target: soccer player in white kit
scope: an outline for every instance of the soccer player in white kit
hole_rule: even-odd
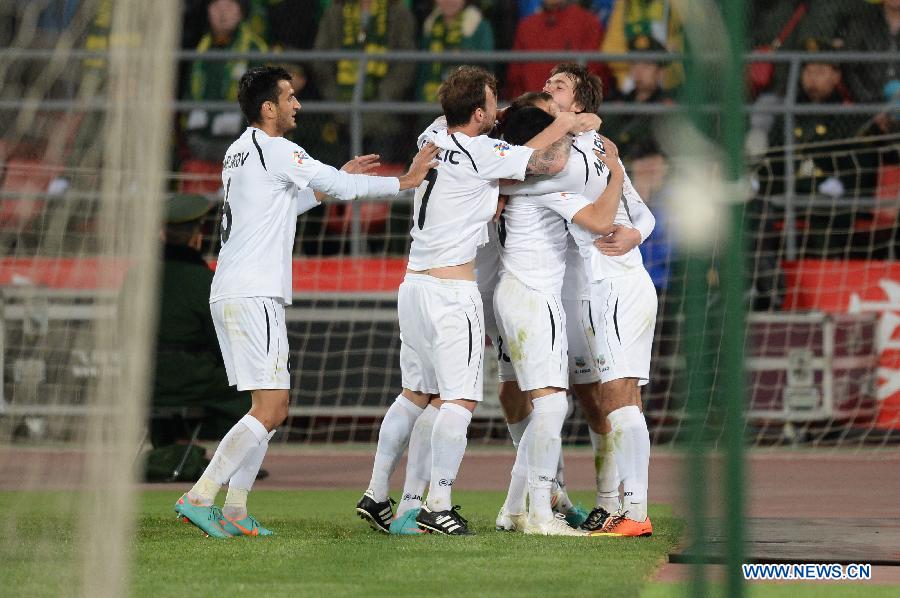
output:
[[[601,382],[599,412],[591,413],[587,407],[598,405],[581,397],[582,388],[576,387],[587,415],[595,457],[597,488],[597,504],[581,528],[596,534],[623,536],[650,536],[653,528],[647,514],[647,489],[650,447],[649,434],[641,408],[639,387],[649,382],[649,367],[657,305],[655,289],[645,269],[637,246],[653,231],[655,220],[626,175],[623,193],[612,234],[599,237],[577,226],[571,229],[585,263],[590,301],[585,306],[583,338],[591,339]],[[561,64],[554,69],[544,89],[564,111],[576,103],[587,78],[586,71],[577,64]],[[624,502],[619,501],[619,483],[624,489]]]
[[[597,489],[597,505],[581,524],[582,530],[600,532],[610,512],[619,508],[619,480],[612,452],[607,418],[614,396],[611,392],[604,397],[594,350],[595,327],[590,303],[588,278],[577,245],[570,238],[562,297],[563,310],[567,315],[570,382],[588,421],[595,457]],[[520,194],[559,191],[584,191],[585,197],[592,198],[605,188],[610,171],[591,153],[602,148],[602,140],[595,134],[584,134],[576,138],[569,164],[563,174],[515,185],[511,188]],[[598,111],[602,93],[601,83],[581,66],[572,63],[555,66],[544,89],[563,111]],[[618,219],[613,233],[599,238],[596,244],[610,255],[622,254],[635,247],[652,232],[655,220],[625,175],[622,208],[626,217]],[[522,399],[513,378],[506,373],[501,361],[501,398],[515,445],[530,418],[530,405]],[[497,529],[521,529],[513,515],[524,510],[524,455],[518,450],[507,498],[497,518]],[[567,515],[570,524],[578,509],[572,506],[561,487],[554,495],[554,509]],[[552,112],[536,95],[530,102]],[[557,474],[562,477],[563,463],[561,458]]]
[[[567,524],[562,514],[554,515],[551,505],[551,492],[558,465],[561,440],[560,434],[567,410],[566,389],[569,385],[568,349],[564,311],[561,306],[561,294],[566,266],[566,250],[569,236],[567,224],[575,222],[597,234],[605,234],[610,231],[621,194],[624,172],[618,165],[614,146],[609,142],[607,153],[597,156],[615,169],[609,184],[594,202],[576,193],[555,192],[542,195],[511,195],[503,213],[501,240],[502,277],[495,290],[494,305],[500,331],[500,338],[505,339],[502,352],[504,363],[507,355],[516,376],[507,380],[516,380],[533,405],[531,416],[519,445],[519,452],[527,455],[528,493],[530,500],[528,517],[522,526],[526,534],[557,535],[585,535]],[[548,113],[533,105],[510,110],[506,119],[503,138],[511,143],[519,143],[532,137],[554,120]],[[528,188],[528,182],[517,187]]]
[[[577,118],[560,118],[533,144],[541,149],[511,145],[484,135],[493,128],[496,114],[496,81],[492,75],[480,67],[464,66],[453,71],[438,91],[448,128],[430,128],[421,139],[431,139],[440,149],[437,166],[416,191],[408,270],[398,294],[401,346],[402,393],[387,412],[381,427],[372,483],[356,509],[376,529],[387,531],[390,506],[387,496],[387,476],[401,455],[415,420],[399,414],[414,405],[421,411],[430,401],[441,400],[431,436],[432,464],[427,500],[415,518],[420,529],[451,535],[470,535],[468,524],[451,502],[451,492],[466,445],[467,429],[477,402],[481,400],[484,316],[473,265],[477,247],[487,241],[487,222],[495,215],[500,178],[521,179],[528,173],[558,173],[568,157],[569,145],[565,135],[577,127]]]
[[[418,153],[408,173],[398,178],[349,174],[319,162],[282,135],[296,127],[295,116],[300,107],[290,83],[291,75],[277,67],[261,67],[248,70],[239,81],[238,102],[250,126],[229,148],[223,161],[222,181],[225,192],[221,230],[222,245],[211,289],[210,306],[230,384],[251,392],[252,408],[222,439],[210,463],[197,483],[175,503],[175,511],[213,537],[255,536],[272,534],[247,513],[246,501],[276,427],[286,419],[289,402],[288,344],[284,309],[292,300],[292,251],[298,215],[318,205],[320,197],[329,196],[344,200],[366,197],[389,197],[420,184],[433,164],[436,147],[427,147]],[[369,170],[377,157],[367,156],[344,165],[347,170]],[[223,483],[230,482],[223,510],[213,505]]]

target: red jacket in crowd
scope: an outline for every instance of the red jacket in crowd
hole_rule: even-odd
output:
[[[556,50],[577,51],[599,51],[604,32],[597,16],[588,10],[575,4],[569,4],[556,8],[546,8],[520,21],[517,28],[513,50],[526,51]],[[527,63],[523,62],[510,63],[507,75],[506,98],[512,99],[527,91],[537,91],[541,90],[553,67],[564,60],[555,61]],[[604,79],[605,84],[608,80],[608,73],[602,64],[590,64],[590,69]]]

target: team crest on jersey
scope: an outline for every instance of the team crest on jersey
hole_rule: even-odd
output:
[[[510,150],[510,146],[506,142],[499,141],[493,145],[493,149],[494,153],[501,157],[505,157],[506,153]]]
[[[582,368],[585,367],[586,363],[585,359],[581,356],[576,356],[575,359],[575,363],[576,367]]]
[[[297,166],[303,166],[303,161],[309,157],[304,151],[300,150],[301,151],[293,151],[293,159]]]
[[[601,367],[605,366],[606,362],[605,356],[603,355],[599,355],[598,358],[598,365]]]

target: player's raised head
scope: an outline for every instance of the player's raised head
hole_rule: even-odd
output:
[[[536,106],[528,105],[508,110],[504,131],[504,139],[514,145],[523,145],[537,135],[554,122],[554,117],[544,110]]]
[[[550,77],[545,84],[544,91],[550,93],[563,111],[598,113],[603,97],[603,87],[601,79],[583,66],[576,63],[561,63],[552,69]]]
[[[260,124],[263,119],[262,113],[264,104],[270,101],[277,110],[279,98],[283,91],[280,81],[285,81],[289,88],[292,80],[291,74],[283,68],[272,66],[264,66],[248,69],[240,79],[238,90],[238,100],[242,113],[250,124]]]
[[[466,126],[474,116],[483,122],[482,132],[486,132],[493,127],[496,114],[497,92],[497,82],[494,75],[482,68],[477,66],[466,65],[456,68],[441,85],[438,91],[438,97],[449,127]],[[477,114],[478,110],[482,110],[482,114]]]

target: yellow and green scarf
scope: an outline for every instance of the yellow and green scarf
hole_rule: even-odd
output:
[[[438,15],[427,38],[425,47],[430,51],[437,53],[459,49],[463,40],[463,24],[464,10],[446,21],[443,15]],[[436,63],[428,64],[425,79],[422,85],[422,100],[430,102],[437,101],[437,93],[442,81],[442,74],[447,65],[443,63]]]
[[[388,0],[371,0],[369,17],[365,30],[363,30],[360,4],[359,0],[352,0],[344,3],[342,7],[343,33],[341,49],[352,50],[363,50],[368,54],[378,54],[386,52],[388,8]],[[351,99],[358,73],[358,60],[340,60],[337,66],[338,99],[346,101]],[[367,65],[364,92],[364,100],[375,99],[380,82],[387,74],[388,64],[382,61],[368,60]]]

